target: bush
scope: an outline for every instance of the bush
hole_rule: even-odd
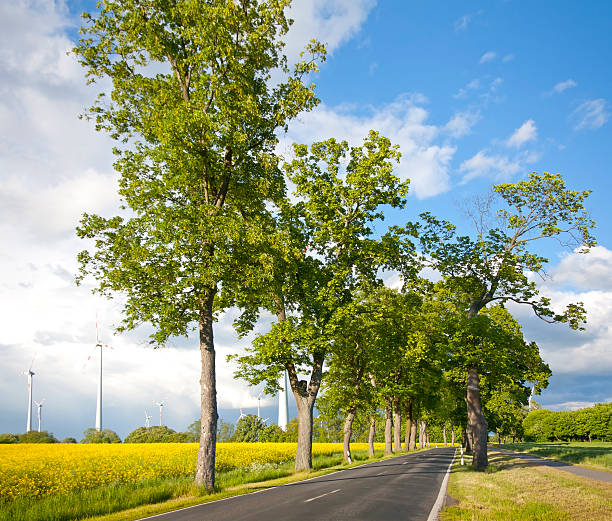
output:
[[[77,440],[73,437],[68,437],[61,440],[61,443],[77,443]]]
[[[0,434],[0,444],[7,444],[18,443],[19,441],[18,436],[13,434],[7,433],[3,434]]]
[[[154,426],[150,427],[141,427],[131,432],[124,440],[125,443],[176,443],[193,442],[193,434],[186,432],[177,432],[166,426]]]
[[[47,431],[29,431],[25,433],[18,435],[19,443],[58,443],[58,441],[53,435]]]
[[[93,428],[90,428],[84,431],[84,437],[81,441],[81,443],[121,443],[121,440],[117,434],[113,431],[106,429],[99,431]]]

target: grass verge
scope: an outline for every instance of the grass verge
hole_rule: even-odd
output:
[[[499,446],[501,448],[518,452],[530,453],[537,456],[544,457],[572,464],[576,464],[590,468],[612,472],[612,443],[600,442],[556,442],[554,443],[526,443],[504,444]]]
[[[466,466],[462,467],[458,461],[453,465],[447,494],[457,501],[456,505],[447,507],[439,514],[440,521],[578,521],[612,520],[612,484],[571,475],[553,468],[537,466],[519,459],[491,451],[489,458],[490,465],[486,472],[477,472],[472,469],[470,457],[466,459]]]
[[[182,508],[268,488],[322,475],[370,462],[385,459],[392,456],[384,456],[382,451],[376,451],[376,457],[370,460],[366,451],[355,451],[353,455],[354,463],[349,465],[343,463],[341,454],[313,457],[313,471],[306,473],[294,473],[292,461],[279,464],[254,465],[245,470],[235,470],[218,473],[216,483],[218,492],[210,494],[194,485],[192,476],[171,479],[142,481],[138,483],[106,486],[78,492],[39,499],[21,498],[0,506],[0,521],[68,521],[82,519],[101,521],[129,521]]]

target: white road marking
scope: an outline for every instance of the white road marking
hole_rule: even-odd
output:
[[[379,473],[375,475],[379,476],[384,474],[384,472],[383,472],[379,472]]]
[[[310,502],[328,495],[334,494],[342,489],[337,489],[330,492],[314,497],[304,501],[306,503]]]
[[[404,465],[408,464],[407,460],[406,462],[403,462],[402,465]]]

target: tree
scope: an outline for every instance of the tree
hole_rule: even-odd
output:
[[[29,431],[25,433],[18,435],[19,443],[58,443],[58,441],[53,434],[46,431]]]
[[[12,434],[8,433],[2,433],[4,434],[0,434],[0,444],[8,444],[19,443],[19,439],[17,435]]]
[[[278,388],[278,378],[285,369],[297,404],[299,429],[295,471],[311,469],[312,463],[313,408],[321,385],[324,361],[332,348],[338,317],[345,306],[350,306],[359,291],[382,284],[377,277],[378,269],[390,263],[390,257],[399,255],[402,244],[391,230],[380,239],[374,239],[371,223],[383,217],[382,206],[403,207],[408,187],[393,174],[393,169],[400,156],[398,149],[386,138],[371,130],[361,146],[349,147],[348,143],[331,139],[310,145],[294,145],[296,159],[285,165],[286,174],[295,185],[299,201],[293,205],[285,200],[270,236],[281,245],[282,253],[259,269],[271,274],[265,282],[269,297],[265,302],[246,303],[245,320],[240,326],[244,330],[263,307],[275,313],[277,320],[269,333],[257,337],[245,356],[237,358],[238,368],[235,374],[254,385],[266,381],[266,393],[274,394]],[[309,381],[300,379],[301,374],[309,374]]]
[[[128,436],[124,439],[124,443],[177,443],[192,442],[193,438],[191,433],[187,433],[177,432],[166,426],[152,426],[150,427],[140,427],[128,434]]]
[[[235,431],[232,437],[232,441],[241,442],[255,442],[260,441],[260,436],[266,428],[266,426],[262,419],[257,416],[249,413],[238,420]]]
[[[595,242],[589,231],[594,225],[584,208],[584,203],[590,192],[567,190],[561,175],[545,173],[541,176],[533,172],[528,179],[517,183],[496,185],[493,189],[505,206],[497,212],[498,222],[496,227],[490,227],[491,200],[476,201],[476,207],[470,212],[476,227],[476,236],[455,236],[454,226],[438,220],[428,213],[422,214],[421,241],[424,251],[429,255],[433,265],[443,276],[451,291],[457,295],[467,319],[472,320],[491,303],[514,302],[530,306],[537,317],[549,322],[566,322],[573,328],[581,328],[585,318],[582,303],[570,304],[562,314],[554,311],[548,298],[540,296],[536,283],[529,278],[529,273],[542,273],[548,259],[532,250],[534,241],[555,237],[563,244],[580,247],[580,252],[586,252]],[[487,451],[488,427],[482,411],[479,388],[479,366],[475,363],[469,367],[466,389],[469,427],[474,437],[474,467],[480,470],[488,466]]]
[[[283,12],[291,0],[217,0],[175,3],[105,0],[96,16],[85,13],[81,39],[74,50],[91,83],[106,78],[112,81],[110,100],[102,92],[87,115],[95,120],[96,127],[117,140],[115,169],[119,174],[119,193],[127,213],[110,219],[85,214],[77,231],[81,238],[95,239],[95,250],[80,252],[81,277],[92,275],[98,282],[97,291],[108,296],[118,292],[124,296],[123,319],[119,332],[150,322],[155,329],[150,342],[161,347],[170,336],[186,335],[197,326],[201,356],[201,428],[195,482],[213,490],[217,417],[215,355],[213,332],[214,313],[222,308],[222,293],[250,286],[245,279],[253,245],[262,239],[260,222],[267,211],[266,202],[280,198],[285,185],[274,154],[277,129],[286,128],[288,121],[317,103],[312,85],[305,85],[302,79],[317,68],[316,62],[324,58],[324,48],[315,41],[307,48],[311,58],[298,62],[290,75],[281,48],[290,23]],[[288,76],[285,82],[274,85],[271,79],[272,70]]]
[[[121,443],[121,440],[117,434],[113,431],[108,429],[104,429],[99,431],[94,428],[89,428],[84,431],[83,436],[84,436],[80,443]]]
[[[67,437],[63,439],[62,438],[61,443],[77,443],[77,440],[73,437]]]

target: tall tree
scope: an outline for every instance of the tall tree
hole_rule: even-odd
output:
[[[115,169],[120,175],[120,193],[126,214],[108,219],[85,214],[77,231],[81,237],[95,239],[95,249],[80,253],[81,278],[92,274],[98,281],[97,290],[103,294],[121,293],[124,299],[122,331],[148,322],[155,328],[150,342],[161,346],[171,335],[186,335],[197,326],[201,353],[201,432],[195,481],[210,490],[214,487],[215,448],[217,415],[213,316],[224,290],[248,285],[241,272],[261,234],[261,221],[266,216],[266,203],[281,198],[285,183],[274,154],[277,129],[286,128],[288,121],[317,103],[313,86],[302,82],[324,56],[324,48],[314,41],[308,48],[309,58],[299,62],[291,73],[282,54],[282,39],[291,25],[284,12],[291,0],[211,0],[204,2],[163,2],[156,0],[103,0],[96,15],[84,14],[83,36],[74,50],[91,83],[108,78],[112,84],[110,98],[101,93],[87,115],[95,120],[96,128],[107,132],[117,141]],[[273,70],[285,75],[286,80],[274,85],[270,77]]]
[[[285,244],[284,253],[271,261],[270,280],[266,284],[271,298],[258,304],[274,312],[278,320],[269,333],[256,338],[246,355],[238,359],[237,375],[254,384],[265,381],[271,394],[277,387],[278,376],[286,369],[297,405],[299,424],[296,470],[310,469],[312,464],[312,412],[322,382],[324,362],[333,346],[336,330],[342,323],[340,317],[345,307],[351,305],[359,291],[383,284],[377,277],[379,268],[392,264],[403,257],[402,250],[411,245],[393,231],[375,239],[371,223],[383,218],[382,206],[403,207],[409,182],[401,182],[392,172],[400,156],[397,146],[392,146],[388,139],[371,130],[362,145],[349,148],[348,142],[331,139],[313,144],[310,148],[305,145],[294,145],[295,159],[286,165],[287,176],[295,184],[298,201],[293,205],[287,201],[272,235],[277,242]],[[254,318],[259,310],[247,307],[247,317]],[[309,374],[309,381],[300,379],[300,374]]]
[[[470,213],[476,228],[476,236],[455,236],[455,228],[448,223],[439,221],[427,213],[421,215],[424,222],[421,238],[424,249],[431,257],[433,266],[444,276],[449,289],[457,295],[467,319],[472,320],[491,303],[514,302],[530,306],[537,317],[548,322],[566,322],[574,329],[581,328],[586,316],[581,303],[569,304],[564,312],[558,313],[553,310],[550,299],[540,296],[536,283],[529,278],[529,273],[542,273],[548,259],[533,249],[535,242],[549,238],[557,239],[563,244],[578,247],[580,252],[586,252],[595,242],[589,231],[595,226],[584,207],[584,203],[590,192],[568,190],[560,174],[545,173],[541,175],[532,172],[527,180],[512,184],[507,183],[494,186],[493,193],[498,195],[503,207],[496,213],[497,221],[493,222],[491,199],[476,202]],[[474,438],[474,467],[483,470],[488,465],[487,452],[488,427],[482,409],[479,388],[479,365],[475,363],[467,369],[467,403],[469,428]]]

